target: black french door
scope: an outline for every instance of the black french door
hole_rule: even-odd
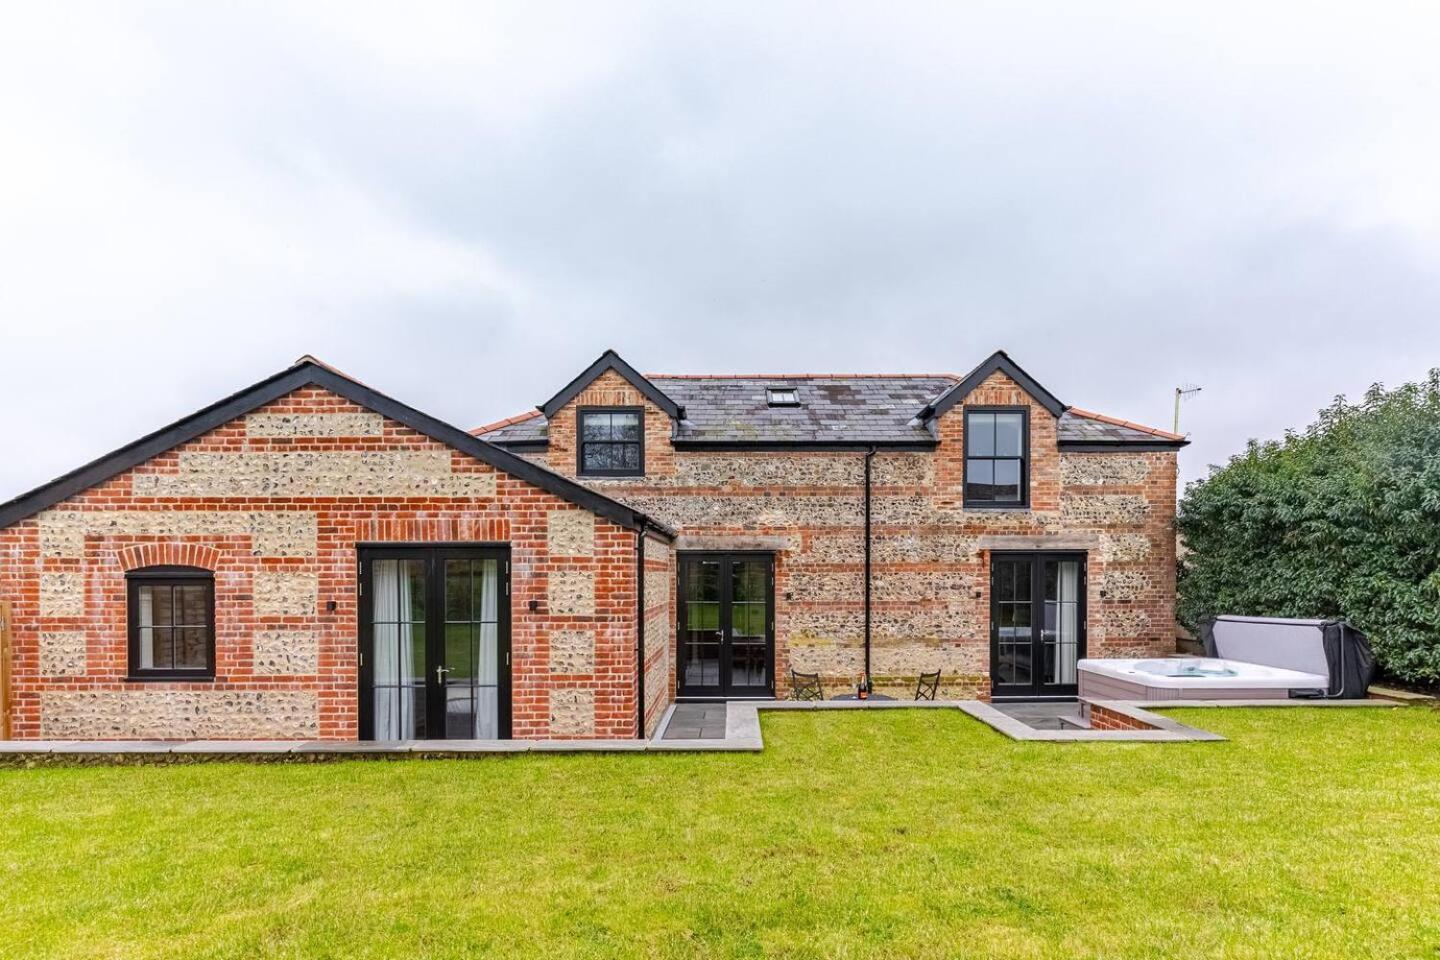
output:
[[[991,696],[1019,698],[1069,697],[1078,694],[1077,661],[1086,655],[1086,559],[1084,553],[995,553],[991,559]]]
[[[773,557],[767,554],[735,553],[686,553],[680,555],[677,671],[680,697],[766,697],[774,695]]]
[[[421,547],[373,547],[360,549],[359,687],[361,740],[468,739],[504,739],[511,735],[509,551],[504,547],[449,545]]]

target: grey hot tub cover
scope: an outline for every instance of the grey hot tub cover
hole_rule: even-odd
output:
[[[1314,620],[1223,615],[1205,618],[1198,625],[1198,633],[1207,656],[1325,675],[1329,678],[1328,690],[1311,692],[1307,695],[1341,699],[1363,699],[1376,673],[1375,661],[1367,636],[1343,619]],[[1304,696],[1308,692],[1292,691],[1292,696]]]

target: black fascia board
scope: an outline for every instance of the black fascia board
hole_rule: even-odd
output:
[[[673,448],[696,451],[745,450],[813,450],[864,451],[872,447],[884,450],[934,450],[938,445],[938,440],[851,440],[829,441],[763,440],[723,440],[671,439]],[[541,452],[549,448],[549,439],[500,440],[488,442],[508,450],[523,452]]]
[[[537,407],[548,419],[573,399],[591,383],[608,370],[614,370],[674,420],[684,420],[684,408],[678,405],[651,382],[627,363],[613,349],[609,349],[561,390],[543,404]]]
[[[1054,416],[1059,417],[1067,407],[1037,381],[1011,360],[1002,349],[994,353],[957,383],[920,411],[917,419],[928,421],[943,414],[966,397],[988,377],[998,371],[1003,373],[1017,384]]]
[[[1176,451],[1188,445],[1190,440],[1169,441],[1158,439],[1152,441],[1112,440],[1108,441],[1096,440],[1061,440],[1056,443],[1059,450],[1071,452],[1149,452]]]
[[[783,440],[721,440],[675,439],[672,443],[673,448],[700,451],[712,451],[729,450],[733,451],[754,450],[758,451],[793,450],[797,451],[810,450],[863,452],[872,448],[883,450],[933,450],[939,445],[937,440],[867,440],[863,439],[811,441]]]
[[[501,448],[515,452],[543,452],[549,448],[549,439],[518,439],[516,440],[496,440],[484,441]]]
[[[22,520],[300,388],[312,385],[324,388],[548,492],[630,529],[652,528],[673,539],[676,531],[636,510],[407,405],[313,361],[306,360],[16,498],[0,505],[0,529]]]

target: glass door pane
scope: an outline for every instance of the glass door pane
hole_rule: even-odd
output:
[[[1041,696],[1069,696],[1077,691],[1077,661],[1085,655],[1085,559],[1083,554],[1036,554],[993,557],[991,567],[992,631],[992,689],[996,695],[1014,697]]]
[[[1032,563],[1030,559],[995,558],[992,565],[992,594],[997,642],[992,674],[995,685],[1012,686],[1031,686],[1033,681],[1032,590]]]
[[[494,739],[499,737],[499,647],[498,642],[500,585],[498,559],[448,559],[444,561],[444,643],[443,662],[437,672],[443,693],[445,738],[453,739]]]
[[[684,560],[684,594],[682,598],[680,652],[681,684],[688,691],[697,690],[719,692],[721,684],[721,652],[723,633],[721,614],[722,601],[721,561],[717,559],[692,559]]]
[[[1079,652],[1080,602],[1080,563],[1078,559],[1047,559],[1043,561],[1044,567],[1045,610],[1042,637],[1044,664],[1044,683],[1048,685],[1072,685],[1077,683],[1076,666]]]
[[[680,560],[679,673],[680,695],[710,697],[768,695],[774,691],[771,595],[771,558],[763,555],[682,555]]]
[[[361,637],[368,642],[360,651],[360,734],[372,740],[444,739],[501,739],[510,737],[508,566],[504,550],[486,546],[430,548],[400,546],[361,548]]]
[[[420,560],[384,559],[374,561],[372,569],[373,679],[372,687],[373,735],[376,740],[426,739],[426,608],[427,586],[425,563]]]
[[[731,589],[729,648],[730,655],[729,687],[737,692],[758,688],[763,690],[769,686],[768,628],[769,624],[769,561],[761,558],[737,558],[731,561],[730,585]]]

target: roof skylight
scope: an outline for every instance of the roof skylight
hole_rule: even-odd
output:
[[[767,402],[770,407],[796,407],[800,406],[797,389],[793,387],[769,387],[767,391]]]

